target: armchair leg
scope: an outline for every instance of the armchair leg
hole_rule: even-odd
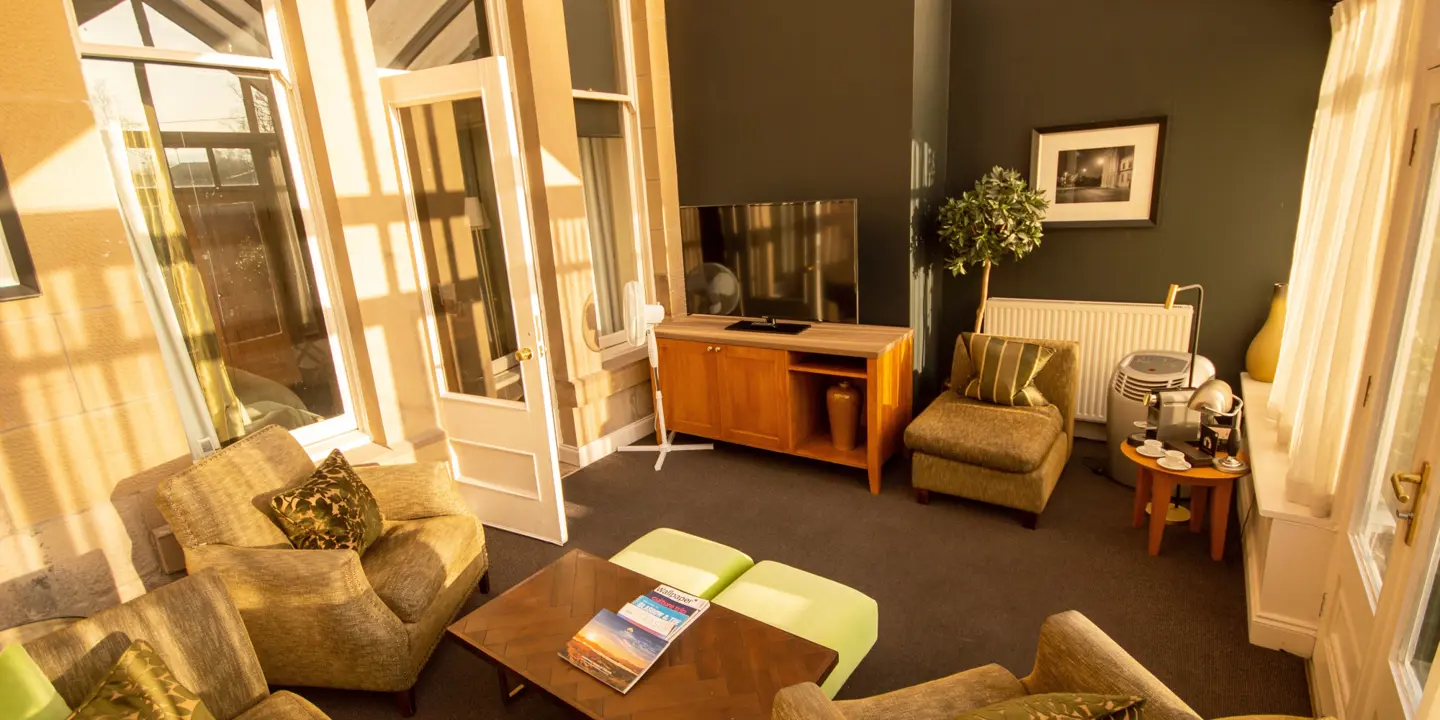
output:
[[[489,595],[491,591],[490,576],[488,568],[485,573],[480,577],[478,584],[478,589],[481,594]]]
[[[929,490],[917,488],[915,490],[915,498],[917,503],[924,505],[928,505],[930,502],[930,494]]]
[[[1024,512],[1022,515],[1022,523],[1024,527],[1031,530],[1035,530],[1037,528],[1040,515],[1039,513]]]
[[[412,718],[416,713],[416,706],[413,686],[406,690],[394,693],[395,702],[400,715],[405,718]]]

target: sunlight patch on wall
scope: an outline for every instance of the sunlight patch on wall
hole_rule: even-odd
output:
[[[378,228],[372,224],[345,225],[345,241],[350,261],[350,270],[357,298],[361,300],[367,300],[385,297],[390,294],[390,288],[387,270],[387,260],[381,244]]]

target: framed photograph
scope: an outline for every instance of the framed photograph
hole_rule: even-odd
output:
[[[0,163],[0,301],[31,297],[41,295],[31,257],[10,192],[2,161]]]
[[[1050,204],[1045,220],[1046,228],[1081,227],[1123,227],[1154,226],[1158,220],[1159,182],[1165,134],[1166,117],[1043,128],[1033,131],[1031,186],[1043,191]]]

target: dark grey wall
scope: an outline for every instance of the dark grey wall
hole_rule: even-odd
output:
[[[666,13],[680,198],[681,205],[858,198],[860,322],[904,326],[909,320],[909,238],[912,11],[911,4],[877,0],[667,0]]]
[[[918,403],[926,403],[938,392],[941,378],[939,358],[944,354],[940,322],[943,284],[933,251],[923,238],[933,233],[933,212],[944,200],[946,185],[950,81],[950,32],[952,0],[913,0],[914,15],[911,72],[911,128],[909,185],[911,193],[910,327],[915,330],[914,342],[915,396]]]
[[[1237,382],[1247,345],[1264,320],[1273,282],[1283,282],[1288,274],[1309,137],[1328,45],[1330,3],[1313,0],[1114,0],[1101,3],[1067,0],[956,0],[953,11],[948,187],[957,196],[994,164],[1029,171],[1031,130],[1036,127],[1161,115],[1169,116],[1169,136],[1163,160],[1159,225],[1155,228],[1060,230],[1047,233],[1039,250],[1019,263],[999,266],[992,271],[991,296],[1110,301],[1160,302],[1169,283],[1202,283],[1208,292],[1199,351],[1216,362],[1220,376]],[[979,288],[975,277],[947,278],[941,337],[972,329]]]

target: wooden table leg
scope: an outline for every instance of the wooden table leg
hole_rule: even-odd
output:
[[[496,665],[500,688],[502,693],[502,702],[507,705],[515,699],[526,687],[525,682],[513,681],[509,672],[502,666]]]
[[[1175,485],[1174,481],[1168,474],[1152,473],[1151,478],[1152,485],[1148,551],[1151,556],[1158,556],[1167,519],[1168,508]]]
[[[1143,466],[1138,469],[1137,483],[1135,491],[1132,519],[1132,527],[1137,529],[1143,527],[1145,519],[1145,507],[1150,498],[1151,492],[1151,483],[1150,474]]]
[[[1191,486],[1191,515],[1189,528],[1192,533],[1199,533],[1202,529],[1206,512],[1209,488],[1202,486]]]
[[[1223,557],[1229,513],[1234,482],[1221,484],[1215,487],[1210,510],[1211,515],[1210,522],[1210,553],[1212,560],[1220,561]]]
[[[882,469],[879,465],[878,461],[872,461],[872,465],[868,470],[868,480],[870,493],[873,495],[879,495],[881,487]]]

